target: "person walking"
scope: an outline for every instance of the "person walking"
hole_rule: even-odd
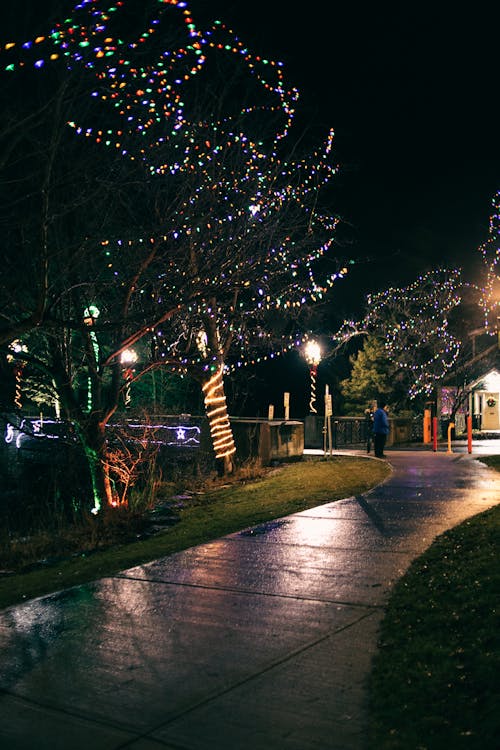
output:
[[[365,411],[365,430],[366,438],[367,454],[371,453],[370,452],[373,439],[373,409],[368,407]]]
[[[376,458],[385,458],[384,450],[387,437],[389,433],[388,405],[380,406],[375,411],[373,417],[374,452]]]

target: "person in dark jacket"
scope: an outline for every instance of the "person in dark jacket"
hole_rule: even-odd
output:
[[[387,437],[389,433],[388,406],[384,405],[385,406],[378,406],[374,413],[373,420],[374,449],[375,457],[381,458],[385,458],[384,450]]]
[[[373,409],[368,407],[365,411],[365,428],[366,438],[367,454],[371,453],[370,452],[373,439]]]

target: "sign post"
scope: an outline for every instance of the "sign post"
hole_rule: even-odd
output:
[[[332,398],[329,392],[329,387],[327,384],[325,387],[325,421],[323,430],[324,432],[324,452],[326,456],[327,450],[327,436],[328,438],[328,450],[331,457],[332,453],[332,434],[331,427],[332,405]]]
[[[289,401],[290,393],[285,391],[284,396],[284,404],[285,420],[289,420]]]

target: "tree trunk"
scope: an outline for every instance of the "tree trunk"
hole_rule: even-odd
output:
[[[106,506],[111,506],[116,504],[109,473],[108,463],[106,457],[105,428],[99,423],[92,422],[84,427],[76,421],[74,423],[85,454],[91,480],[93,505],[92,513],[97,514]]]
[[[234,469],[233,457],[236,450],[228,414],[223,381],[223,367],[222,364],[209,380],[202,384],[206,411],[209,422],[211,437],[217,463],[218,473],[222,475],[231,473]]]

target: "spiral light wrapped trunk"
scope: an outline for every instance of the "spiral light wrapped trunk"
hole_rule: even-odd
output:
[[[223,369],[221,365],[211,378],[202,386],[207,416],[209,421],[211,436],[216,458],[219,459],[225,459],[234,454],[236,450],[228,414],[223,382]]]

